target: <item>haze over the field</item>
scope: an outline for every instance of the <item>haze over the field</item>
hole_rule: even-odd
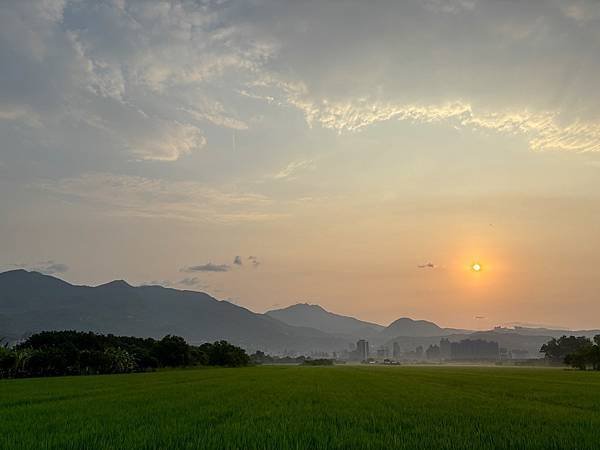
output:
[[[205,291],[261,312],[305,300],[360,319],[387,324],[400,316],[428,319],[447,327],[483,328],[514,321],[579,328],[597,328],[600,311],[600,88],[600,4],[596,1],[537,0],[525,2],[470,0],[429,0],[361,2],[275,1],[45,1],[2,1],[0,15],[0,270],[23,267],[61,276],[73,283],[99,283],[117,278]]]

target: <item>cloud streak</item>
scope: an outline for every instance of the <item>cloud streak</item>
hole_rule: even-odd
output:
[[[262,264],[256,256],[248,256],[248,258],[247,258],[250,262],[254,268],[256,268]]]
[[[73,178],[65,178],[58,181],[50,181],[37,184],[37,188],[52,194],[82,201],[87,205],[114,214],[142,217],[158,217],[219,223],[255,222],[278,219],[286,215],[278,211],[272,200],[264,195],[234,190],[224,191],[209,187],[200,183],[185,181],[172,181],[136,176],[117,175],[105,173],[89,173]]]
[[[48,260],[46,261],[41,261],[29,264],[22,263],[18,264],[11,264],[10,267],[15,268],[22,268],[28,270],[42,273],[48,275],[57,275],[66,273],[69,269],[68,265],[52,260]]]
[[[196,272],[227,272],[231,270],[231,266],[227,264],[214,264],[210,262],[205,264],[187,267],[182,269],[183,272],[193,273]]]
[[[500,133],[523,136],[528,140],[530,149],[537,151],[554,150],[577,152],[600,152],[600,123],[578,120],[562,125],[560,113],[551,111],[531,112],[524,110],[502,111],[481,111],[474,109],[472,105],[461,101],[439,104],[426,105],[410,104],[398,104],[361,99],[357,101],[335,102],[324,100],[319,102],[301,101],[295,100],[294,104],[303,111],[309,125],[318,124],[323,127],[334,130],[339,133],[346,132],[358,132],[372,125],[390,120],[408,121],[418,123],[447,123],[465,129],[480,131],[490,130]]]

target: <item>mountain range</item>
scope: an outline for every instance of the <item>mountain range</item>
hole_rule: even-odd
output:
[[[67,329],[159,338],[167,334],[180,335],[192,344],[225,339],[250,351],[259,350],[277,354],[288,353],[330,352],[349,349],[358,339],[368,339],[372,346],[399,344],[403,351],[438,343],[442,336],[454,341],[470,337],[494,340],[506,348],[526,350],[535,358],[541,345],[552,337],[570,334],[591,336],[600,334],[599,330],[570,331],[519,327],[514,329],[498,328],[484,332],[439,327],[434,322],[401,318],[385,326],[330,312],[320,306],[302,303],[260,314],[226,301],[220,301],[205,293],[154,286],[133,287],[121,279],[94,287],[74,285],[54,277],[24,270],[14,270],[0,274],[0,338],[15,340],[39,331]]]

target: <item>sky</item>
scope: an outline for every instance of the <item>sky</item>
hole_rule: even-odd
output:
[[[0,2],[0,270],[28,267],[75,283],[95,285],[115,279],[202,291],[259,312],[300,302],[317,303],[330,310],[386,325],[401,316],[432,320],[441,325],[479,329],[517,323],[583,328],[600,327],[600,9],[599,1],[533,0],[281,1],[24,0]]]

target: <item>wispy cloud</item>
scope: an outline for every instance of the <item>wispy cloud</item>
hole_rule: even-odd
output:
[[[84,201],[86,205],[103,209],[111,213],[143,217],[165,217],[221,223],[253,222],[277,219],[286,215],[275,209],[272,200],[264,195],[233,190],[225,191],[209,187],[199,183],[186,181],[171,181],[143,177],[98,173],[88,173],[78,177],[40,183],[36,187],[54,194]]]
[[[258,258],[259,257],[253,256],[249,256],[248,259],[251,263],[254,268],[257,268],[261,263]]]
[[[26,263],[10,264],[9,267],[12,268],[20,268],[28,270],[42,273],[48,275],[53,275],[62,274],[68,271],[69,267],[65,264],[52,260],[48,260],[46,261],[42,261],[31,263]]]
[[[133,136],[127,139],[127,146],[133,154],[145,160],[170,161],[177,161],[181,156],[189,154],[193,151],[201,149],[206,145],[206,140],[199,129],[189,124],[183,124],[176,122],[163,122],[154,130],[144,135],[139,135]]]
[[[292,102],[304,111],[308,125],[318,124],[325,128],[333,129],[339,133],[346,132],[356,132],[374,124],[392,119],[424,123],[436,123],[447,122],[455,126],[475,130],[491,130],[496,132],[517,135],[522,135],[528,139],[530,148],[537,151],[552,150],[579,152],[593,152],[600,151],[600,123],[576,120],[563,125],[558,112],[547,111],[543,112],[532,112],[525,110],[497,111],[480,111],[473,108],[471,104],[461,101],[432,105],[400,104],[362,99],[354,101],[336,102],[325,100],[314,102],[306,100],[301,101],[296,99]]]
[[[182,279],[176,284],[183,286],[190,287],[207,287],[207,285],[200,278],[196,277],[187,277]]]
[[[228,272],[232,267],[227,264],[214,264],[210,262],[205,264],[193,266],[186,267],[180,270],[183,272],[187,272],[191,273],[196,272]]]
[[[273,178],[278,179],[293,179],[295,175],[299,172],[303,170],[311,169],[315,167],[315,161],[312,159],[308,159],[306,160],[300,160],[294,161],[290,163],[273,176]]]
[[[176,281],[164,279],[162,280],[154,280],[140,283],[140,286],[161,286],[171,288],[181,288],[185,289],[194,288],[200,288],[205,289],[210,286],[201,279],[202,278],[196,277],[186,277]]]

